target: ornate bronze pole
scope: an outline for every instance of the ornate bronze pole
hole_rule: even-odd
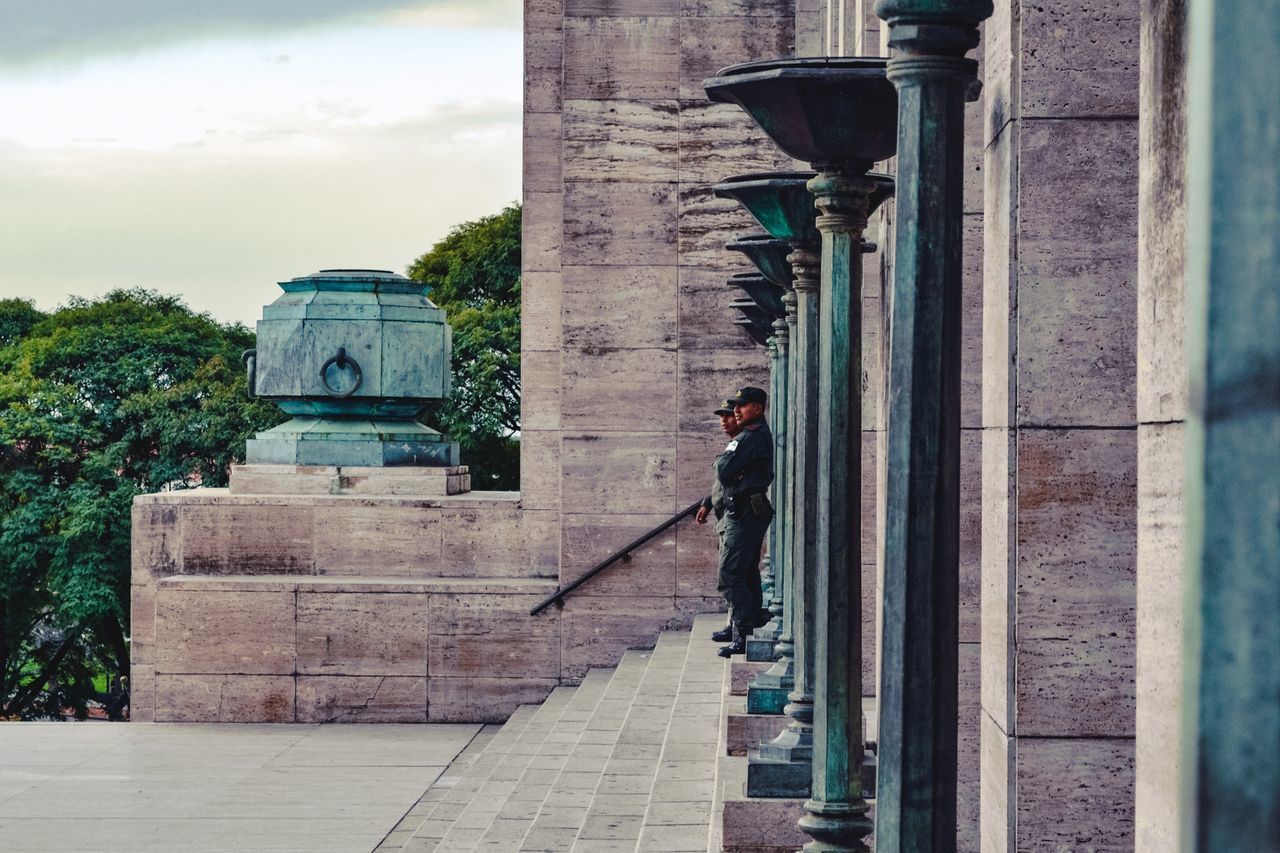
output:
[[[1186,429],[1186,580],[1182,775],[1183,786],[1181,850],[1203,853],[1280,849],[1280,462],[1280,224],[1280,105],[1275,86],[1280,57],[1280,12],[1274,3],[1216,0],[1189,3],[1188,44],[1187,318],[1189,407]]]
[[[788,529],[790,524],[787,470],[789,415],[788,408],[789,332],[785,315],[774,319],[773,341],[776,358],[774,397],[771,403],[772,423],[775,439],[775,465],[774,498],[777,513],[774,520],[773,559],[773,582],[769,604],[772,620],[759,631],[763,639],[772,640],[774,653],[784,632],[784,598],[786,586]]]
[[[976,63],[964,55],[978,43],[978,24],[992,13],[992,0],[880,0],[875,10],[890,26],[888,75],[899,93],[897,227],[891,325],[887,446],[886,526],[876,820],[876,843],[879,853],[906,851],[955,851],[956,836],[960,411],[962,164],[965,102],[976,81]]]
[[[774,317],[772,340],[777,359],[770,405],[770,421],[775,439],[775,475],[772,499],[777,513],[771,527],[770,556],[773,583],[766,591],[766,603],[772,618],[766,625],[756,629],[747,642],[746,657],[748,661],[776,661],[777,644],[784,631],[784,599],[789,567],[788,549],[791,506],[787,486],[788,432],[790,421],[788,408],[789,366],[789,337],[787,319],[786,294],[790,291],[793,275],[786,257],[790,250],[789,241],[776,238],[766,233],[740,237],[727,243],[726,248],[744,254],[756,267],[767,282],[751,281],[751,276],[744,274],[732,275],[730,280],[755,298],[764,299]],[[782,702],[771,706],[773,713],[781,713]]]
[[[861,708],[861,569],[860,546],[861,434],[861,234],[865,228],[872,195],[886,196],[880,185],[892,183],[867,177],[865,169],[826,167],[810,183],[818,209],[817,226],[822,233],[819,378],[818,435],[818,482],[816,515],[818,567],[815,702],[816,716],[812,792],[799,827],[816,840],[805,849],[840,851],[866,851],[864,839],[872,827],[862,789],[863,731]]]
[[[775,663],[769,670],[757,676],[748,689],[747,710],[750,714],[782,713],[786,696],[794,687],[794,672],[795,638],[794,625],[796,603],[794,597],[796,564],[794,558],[795,454],[794,427],[796,420],[794,389],[797,383],[795,360],[790,354],[797,327],[797,301],[793,287],[788,284],[783,299],[786,313],[782,329],[778,330],[779,339],[786,342],[787,358],[785,368],[787,395],[785,402],[788,435],[783,462],[785,481],[779,517],[786,517],[781,597],[775,588],[774,604],[781,606],[781,629],[775,645]]]
[[[800,797],[808,794],[813,754],[813,641],[815,636],[816,542],[817,430],[817,341],[819,258],[812,250],[798,247],[788,256],[794,273],[793,289],[796,306],[796,330],[791,361],[795,383],[790,394],[793,428],[790,433],[793,457],[790,479],[793,497],[791,557],[792,645],[792,687],[782,711],[790,718],[789,726],[773,740],[750,752],[746,791],[749,796],[772,797]]]

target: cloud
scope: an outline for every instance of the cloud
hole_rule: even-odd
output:
[[[33,152],[0,143],[0,191],[7,200],[0,208],[0,297],[32,297],[47,310],[74,295],[93,296],[115,287],[141,286],[182,295],[191,306],[224,319],[252,323],[280,292],[274,282],[328,267],[369,267],[401,270],[460,222],[493,213],[520,196],[520,122],[504,123],[497,104],[488,122],[484,105],[458,106],[452,121],[424,119],[415,129],[409,122],[372,140],[352,137],[349,146],[302,155],[293,150],[234,156],[201,148],[156,152]],[[472,133],[472,141],[463,147],[435,133],[447,127],[452,134]]]
[[[494,26],[518,29],[521,20],[518,0],[266,0],[115,0],[58,0],[49,3],[30,0],[0,0],[0,65],[18,65],[51,60],[79,59],[87,56],[135,52],[179,42],[212,37],[277,32],[343,21],[373,21],[390,18],[399,25],[447,26]]]

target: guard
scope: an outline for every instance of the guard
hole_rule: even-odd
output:
[[[718,539],[718,555],[722,561],[725,544],[726,526],[724,498],[725,491],[714,471],[714,463],[711,495],[704,499],[695,516],[697,524],[705,524],[710,515],[714,514],[716,521],[714,528]],[[726,401],[724,405],[713,412],[719,417],[721,429],[731,442],[740,434],[741,428],[736,419],[732,401]],[[728,642],[732,640],[732,622],[723,628],[712,633],[711,638],[718,642]],[[733,449],[727,448],[719,455],[723,456],[733,453]],[[726,589],[721,583],[719,590],[722,595],[726,595]]]
[[[719,585],[730,605],[732,643],[719,649],[718,654],[723,657],[745,653],[746,639],[759,623],[763,602],[759,565],[761,550],[767,529],[775,514],[766,492],[773,479],[773,458],[774,440],[765,418],[767,395],[763,389],[749,386],[740,389],[728,402],[732,403],[741,432],[715,461],[716,476],[725,491],[725,531],[720,563]]]

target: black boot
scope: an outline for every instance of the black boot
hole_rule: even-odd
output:
[[[735,625],[733,628],[733,637],[730,645],[722,646],[717,653],[721,657],[728,658],[734,655],[740,655],[745,654],[746,648],[746,637],[753,633],[749,627],[744,631]]]
[[[730,642],[733,638],[733,632],[732,625],[726,625],[725,627],[712,633],[710,636],[713,641],[718,642]]]

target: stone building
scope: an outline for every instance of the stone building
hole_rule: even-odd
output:
[[[795,168],[738,109],[707,102],[701,83],[723,65],[789,55],[888,55],[887,30],[867,0],[526,0],[521,492],[397,496],[326,481],[309,495],[242,477],[229,491],[141,498],[135,510],[134,713],[137,720],[497,720],[677,625],[716,608],[713,538],[686,519],[552,609],[529,617],[529,606],[702,496],[719,439],[709,412],[737,385],[765,385],[766,357],[734,324],[725,277],[743,267],[724,242],[757,229],[732,202],[713,198],[709,186],[730,175]],[[1183,351],[1186,220],[1186,15],[1182,0],[1070,0],[1050,5],[998,0],[978,46],[982,95],[968,107],[965,131],[958,849],[965,850],[1174,850],[1178,823],[1179,727],[1183,481],[1189,374]],[[879,504],[885,442],[884,356],[895,219],[890,201],[869,229],[880,250],[864,260],[864,336],[863,695],[875,696]]]

